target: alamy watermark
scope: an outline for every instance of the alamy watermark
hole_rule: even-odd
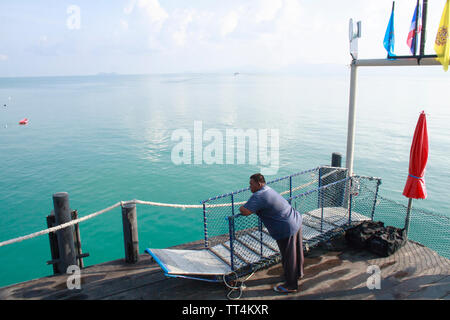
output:
[[[369,290],[377,289],[381,289],[381,271],[378,265],[369,265],[366,272],[373,275],[369,276],[366,282],[366,285]]]
[[[66,25],[68,29],[73,30],[77,30],[81,28],[81,10],[79,6],[75,5],[71,5],[69,6],[68,6],[66,11],[69,15],[66,21]]]
[[[81,289],[81,271],[78,265],[71,265],[67,268],[66,273],[70,275],[66,281],[67,287],[70,290],[77,289]]]
[[[177,129],[172,132],[171,140],[178,143],[172,148],[171,157],[172,162],[177,165],[185,164],[189,165],[194,164],[198,165],[202,164],[237,165],[247,164],[252,165],[259,165],[262,175],[273,175],[277,173],[279,168],[279,129],[226,129],[223,131],[214,128],[210,128],[204,131],[202,121],[194,121],[193,133],[186,129]]]

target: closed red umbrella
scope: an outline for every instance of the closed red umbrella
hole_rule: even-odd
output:
[[[428,158],[428,138],[426,118],[425,112],[423,110],[420,115],[416,126],[410,151],[409,172],[405,187],[404,188],[403,195],[409,198],[407,214],[405,224],[406,232],[408,231],[409,225],[409,218],[412,205],[412,199],[425,199],[427,195],[424,176],[425,174],[425,170]]]

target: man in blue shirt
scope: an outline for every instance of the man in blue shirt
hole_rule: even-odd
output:
[[[297,292],[298,288],[298,279],[303,278],[303,260],[304,262],[302,239],[302,217],[289,203],[289,202],[274,190],[266,185],[264,176],[258,173],[250,176],[250,189],[253,194],[245,204],[240,207],[241,214],[245,216],[255,213],[259,216],[269,233],[276,241],[280,250],[285,278],[285,282],[274,287],[274,291],[286,293]]]

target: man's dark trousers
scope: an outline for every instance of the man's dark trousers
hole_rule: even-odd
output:
[[[303,275],[303,264],[304,260],[303,249],[302,227],[301,226],[297,233],[289,237],[278,240],[277,241],[278,246],[280,250],[284,272],[287,289],[298,289],[298,281]]]

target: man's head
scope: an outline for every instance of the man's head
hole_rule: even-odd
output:
[[[257,174],[253,174],[250,178],[250,189],[252,193],[254,193],[261,189],[265,184],[265,179],[263,175],[259,173],[255,173]]]

